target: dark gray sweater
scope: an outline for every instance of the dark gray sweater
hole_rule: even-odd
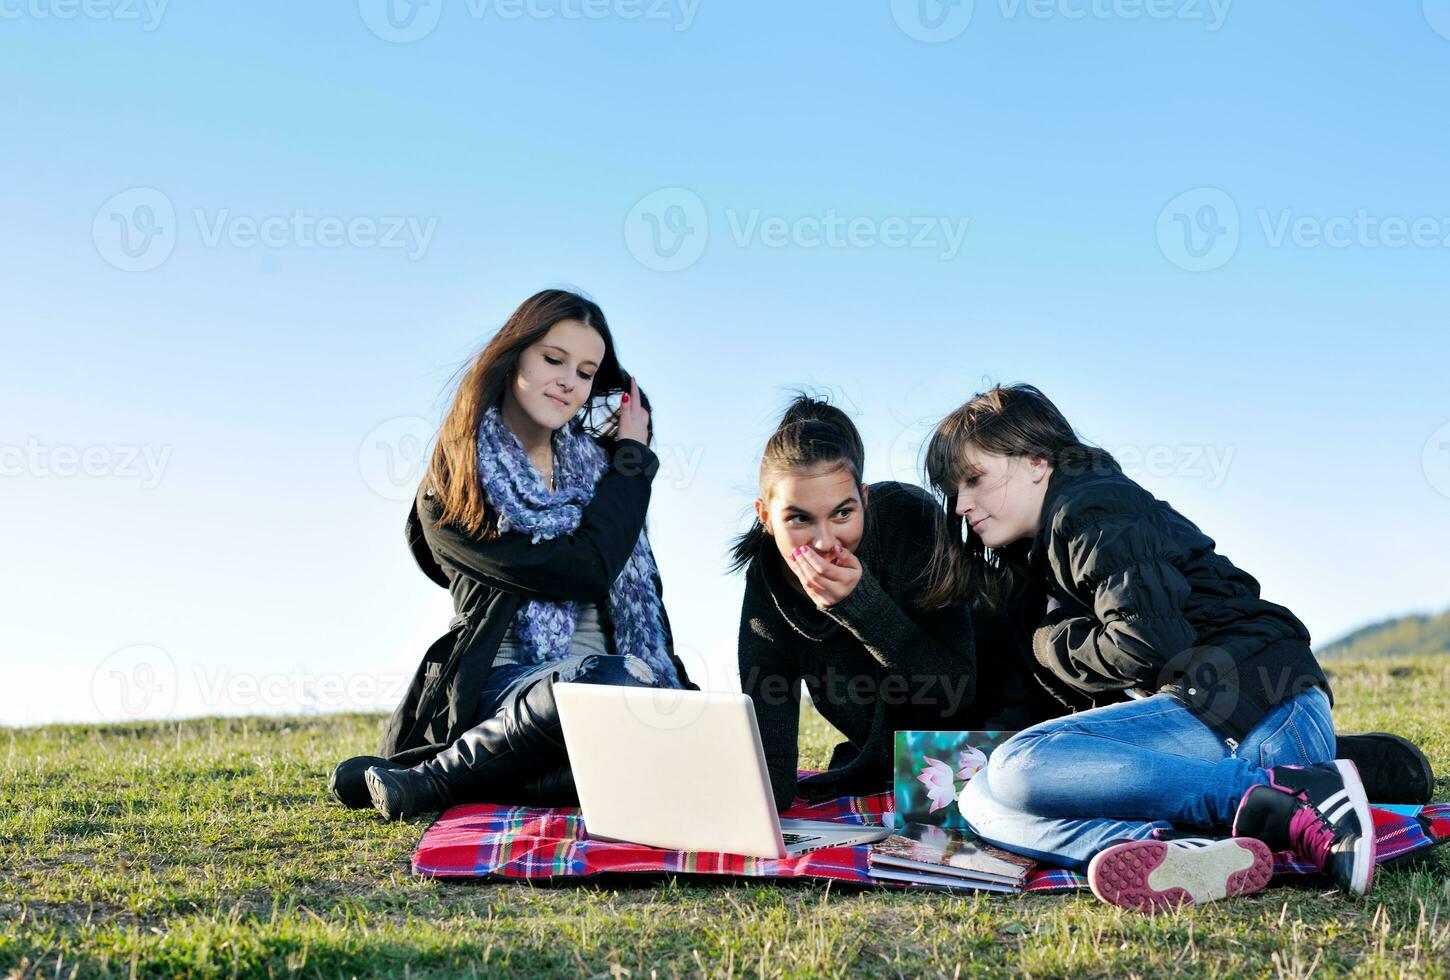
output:
[[[785,809],[798,793],[812,800],[876,790],[890,783],[895,730],[955,728],[968,717],[975,695],[976,665],[971,616],[963,605],[928,611],[919,609],[939,511],[931,496],[919,488],[895,482],[871,484],[864,535],[855,553],[864,570],[853,593],[831,608],[821,612],[784,577],[793,575],[771,543],[747,567],[738,651],[742,690],[752,698],[777,808]],[[847,738],[835,748],[827,771],[797,783],[799,700],[802,682],[819,712]]]

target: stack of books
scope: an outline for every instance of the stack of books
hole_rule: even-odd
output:
[[[869,856],[869,873],[875,878],[944,889],[960,889],[1009,893],[1021,891],[1035,866],[1033,861],[989,845],[976,838],[968,831],[923,824],[908,824],[886,839],[872,846]]]
[[[971,832],[957,805],[960,792],[982,770],[992,751],[1016,732],[988,731],[902,731],[896,733],[894,794],[895,828],[892,836],[872,846],[869,856],[869,872],[874,878],[942,889],[1011,892],[1021,891],[1036,865],[1033,861],[983,842]]]

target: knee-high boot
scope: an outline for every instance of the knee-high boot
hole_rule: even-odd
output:
[[[397,820],[504,792],[535,776],[553,769],[567,760],[553,689],[554,674],[550,673],[508,697],[496,713],[462,735],[437,756],[410,769],[368,768],[365,777],[374,807],[387,819]]]

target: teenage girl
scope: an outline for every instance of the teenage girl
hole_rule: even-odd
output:
[[[464,802],[569,803],[574,793],[552,688],[558,682],[693,688],[675,655],[657,569],[644,527],[657,458],[650,448],[650,415],[637,383],[621,368],[604,314],[594,302],[572,292],[548,289],[527,299],[479,353],[464,376],[440,432],[407,527],[415,558],[428,576],[452,592],[455,612],[448,634],[432,645],[386,729],[381,755],[347,759],[332,775],[333,794],[350,807],[374,806],[385,818],[398,819]],[[605,398],[621,394],[619,409],[609,414]]]
[[[1262,889],[1272,870],[1271,850],[1291,850],[1349,892],[1368,894],[1374,868],[1374,833],[1363,785],[1353,762],[1337,760],[1329,684],[1311,652],[1307,629],[1287,608],[1261,599],[1258,581],[1232,564],[1196,526],[1124,475],[1109,453],[1082,443],[1060,411],[1032,385],[1013,385],[981,393],[939,422],[927,448],[928,477],[945,502],[948,522],[939,542],[930,601],[946,605],[977,594],[990,603],[1018,605],[1038,623],[1030,642],[1040,678],[1074,713],[1028,728],[1000,747],[960,796],[960,809],[981,838],[1057,866],[1086,867],[1091,887],[1103,899],[1135,909],[1209,900]],[[1215,827],[1234,836],[1215,839]]]
[[[746,571],[738,650],[742,689],[752,698],[777,808],[786,809],[798,793],[813,800],[879,789],[891,783],[894,730],[964,727],[975,706],[975,659],[971,616],[961,602],[924,610],[925,567],[932,550],[939,515],[929,493],[898,482],[863,483],[864,449],[856,427],[840,409],[802,394],[791,403],[763,451],[755,523],[733,546],[733,569]],[[797,783],[798,724],[802,686],[819,712],[845,736],[830,758],[829,770]]]

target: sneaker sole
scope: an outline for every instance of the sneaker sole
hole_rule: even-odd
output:
[[[1102,901],[1141,912],[1197,904],[1259,892],[1268,884],[1274,869],[1273,855],[1265,844],[1253,838],[1233,838],[1192,849],[1152,840],[1125,842],[1102,851],[1090,861],[1087,875],[1090,888]]]
[[[391,811],[386,788],[376,774],[370,770],[365,773],[365,780],[373,806],[384,818],[391,821],[399,819]]]
[[[1340,773],[1348,798],[1360,822],[1361,832],[1355,843],[1353,871],[1351,877],[1351,891],[1360,895],[1368,895],[1371,889],[1376,861],[1376,831],[1366,792],[1357,767],[1352,761],[1341,759],[1334,763]]]

